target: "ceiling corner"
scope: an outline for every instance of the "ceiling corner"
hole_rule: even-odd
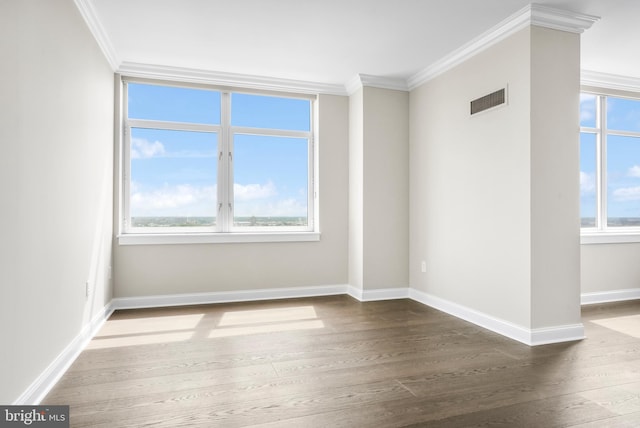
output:
[[[364,87],[372,87],[384,89],[396,90],[405,92],[409,90],[407,82],[405,79],[370,75],[364,74],[358,74],[345,83],[345,88],[348,94],[351,95],[361,88]]]

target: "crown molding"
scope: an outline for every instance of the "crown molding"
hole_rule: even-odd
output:
[[[186,82],[199,83],[274,91],[284,91],[309,94],[347,95],[344,85],[303,81],[270,77],[220,72],[198,69],[139,63],[125,61],[118,67],[117,72],[127,76],[134,77],[152,78]]]
[[[589,86],[598,88],[609,89],[633,92],[640,92],[640,78],[618,75],[587,70],[581,70],[581,86]]]
[[[403,91],[410,91],[467,60],[527,26],[534,25],[574,33],[582,33],[600,18],[548,7],[533,3],[520,10],[479,36],[407,79],[383,77],[364,74],[358,74],[344,84],[335,84],[303,81],[205,70],[121,61],[99,19],[92,0],[74,0],[75,4],[111,67],[115,72],[134,77],[159,78],[173,80],[278,91],[288,91],[313,94],[350,95],[363,87],[371,87]],[[585,85],[639,92],[640,88],[640,79],[626,77],[588,71],[583,71],[581,84]]]
[[[348,80],[345,84],[345,89],[348,95],[350,96],[352,95],[361,88],[363,87],[362,81],[359,73],[352,78]]]
[[[598,17],[571,12],[534,4],[530,4],[499,23],[484,33],[444,57],[440,60],[410,77],[407,81],[408,90],[412,90],[421,85],[456,66],[519,31],[529,26],[534,25],[574,33],[581,33],[599,19]]]
[[[402,91],[408,91],[407,81],[405,79],[376,76],[364,74],[358,74],[351,79],[344,85],[348,95],[351,95],[361,88],[364,87],[371,87]]]
[[[557,30],[579,34],[590,28],[596,22],[600,19],[600,17],[573,12],[549,7],[534,3],[524,9],[529,9],[530,21],[531,25],[534,25]]]
[[[106,32],[102,26],[95,10],[92,0],[73,0],[76,6],[103,53],[106,59],[111,66],[112,70],[116,71],[119,65],[119,60],[112,44]]]

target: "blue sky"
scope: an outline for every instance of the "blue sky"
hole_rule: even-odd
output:
[[[640,217],[640,138],[631,136],[608,135],[607,140],[607,160],[606,169],[608,182],[607,191],[608,196],[607,207],[609,217]],[[582,217],[595,217],[596,207],[596,136],[582,134],[580,158],[581,209]],[[640,132],[640,101],[619,98],[609,97],[607,101],[607,126],[608,130]],[[596,127],[596,95],[582,94],[580,116],[581,126]]]
[[[174,131],[153,129],[133,128],[131,134],[131,216],[214,216],[217,211],[217,178],[219,134],[213,132]],[[307,167],[308,148],[306,139],[298,138],[242,134],[236,133],[234,137],[234,207],[236,216],[286,216],[307,217],[308,175]],[[199,89],[177,88],[128,83],[128,108],[129,118],[220,125],[220,104],[221,96],[219,92]],[[232,126],[308,131],[310,127],[310,101],[243,94],[233,94],[231,102]]]

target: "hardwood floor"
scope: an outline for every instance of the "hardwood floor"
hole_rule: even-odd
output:
[[[531,348],[410,300],[361,303],[345,295],[319,298],[123,311],[115,313],[46,398],[43,404],[70,404],[72,427],[116,427],[133,426],[178,427],[192,426],[213,427],[476,427],[640,427],[640,301],[583,307],[583,316],[588,340]]]

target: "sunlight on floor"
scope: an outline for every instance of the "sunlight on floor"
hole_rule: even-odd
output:
[[[617,317],[590,321],[601,326],[636,338],[640,338],[640,315],[630,315],[632,316]]]
[[[100,349],[131,346],[156,344],[186,341],[193,337],[193,330],[188,331],[174,332],[160,332],[156,334],[128,335],[120,335],[93,339],[85,349]]]
[[[269,324],[265,325],[261,324],[257,324],[253,326],[243,327],[236,327],[215,329],[211,331],[208,337],[213,338],[228,337],[264,333],[294,331],[316,329],[324,328],[324,323],[320,320],[309,320],[307,321],[303,321],[283,323]]]
[[[268,322],[297,321],[311,319],[316,319],[317,315],[313,306],[304,306],[300,307],[293,307],[272,309],[252,310],[248,310],[229,312],[224,313],[218,325],[222,327],[252,324]]]
[[[580,392],[579,395],[594,402],[612,412],[620,415],[636,413],[640,411],[640,383],[636,382],[634,383],[626,384]]]
[[[115,319],[107,321],[101,330],[88,345],[86,349],[99,349],[178,342],[197,339],[209,339],[281,332],[309,330],[325,328],[324,322],[319,319],[313,306],[294,306],[269,309],[228,311],[221,314],[215,311],[195,314],[181,315],[155,316],[123,319]]]
[[[148,333],[157,333],[163,331],[170,331],[191,330],[196,328],[201,322],[204,316],[203,312],[198,314],[166,316],[156,316],[140,318],[122,319],[108,320],[103,327],[95,337],[98,338],[107,336],[128,335],[132,335]]]
[[[276,332],[292,331],[324,328],[324,323],[317,319],[317,315],[313,306],[303,306],[299,307],[292,307],[268,309],[256,310],[246,310],[225,312],[218,324],[218,328],[212,330],[208,337],[212,338],[236,336],[252,334]]]

